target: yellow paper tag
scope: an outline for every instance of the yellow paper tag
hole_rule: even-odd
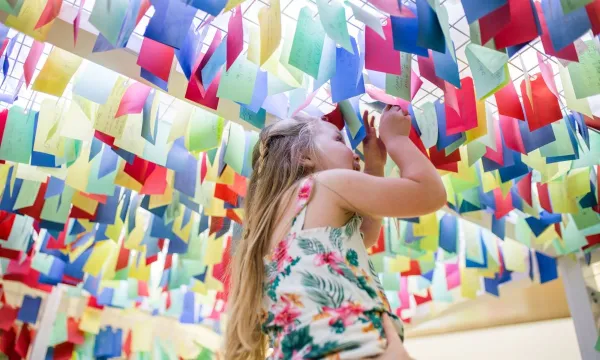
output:
[[[127,80],[123,77],[119,77],[116,82],[106,103],[98,107],[94,124],[95,129],[103,133],[118,139],[122,136],[128,116],[122,116],[118,118],[114,117],[119,107],[122,98],[127,88]]]
[[[32,90],[41,92],[58,97],[62,96],[66,88],[72,77],[82,62],[81,58],[57,47],[54,47],[32,86]]]
[[[136,226],[131,232],[125,242],[124,247],[127,249],[131,250],[142,251],[144,247],[140,244],[143,240],[144,234],[144,230],[142,226],[140,225],[141,226]]]
[[[218,183],[229,185],[233,185],[235,180],[235,172],[231,167],[227,166],[224,170],[221,176],[218,181]]]
[[[432,214],[425,215],[420,217],[420,222],[417,224],[413,224],[413,234],[418,237],[427,236],[439,236],[439,223],[437,219],[436,213],[430,213]]]
[[[135,262],[135,261],[130,264],[129,278],[135,279],[143,281],[148,281],[150,277],[150,271],[151,267],[150,266],[145,264],[144,258],[143,256],[141,261]]]
[[[461,293],[462,297],[470,299],[475,299],[477,295],[477,291],[479,290],[480,286],[479,277],[476,270],[469,268],[460,268],[461,282]]]
[[[79,329],[85,332],[95,334],[99,333],[100,326],[100,322],[102,315],[102,310],[95,308],[90,307],[86,307],[81,317],[81,320],[79,324]]]
[[[117,216],[114,224],[108,225],[105,234],[107,236],[114,241],[118,241],[123,227],[123,222],[119,216]]]
[[[107,259],[111,257],[116,248],[116,244],[112,241],[103,241],[95,244],[92,250],[91,254],[83,268],[84,272],[85,272],[93,276],[98,276],[103,267],[107,263]]]
[[[519,243],[511,239],[507,238],[504,242],[502,247],[506,269],[510,271],[523,272],[527,272],[527,266],[525,261],[526,247]]]
[[[65,101],[58,102],[47,98],[42,101],[39,112],[34,145],[34,151],[50,154],[58,157],[60,143],[62,142],[62,138],[60,137],[61,121],[66,105]]]
[[[217,238],[219,239],[214,239],[214,235],[215,234],[211,235],[207,241],[207,246],[206,248],[204,261],[205,265],[211,265],[218,264],[222,261],[223,249],[223,237]]]
[[[403,256],[396,256],[395,258],[391,258],[387,257],[384,258],[384,262],[386,269],[388,273],[397,273],[407,271],[410,269],[410,258]]]
[[[583,196],[591,191],[590,184],[590,167],[575,169],[570,172],[567,178],[567,191],[569,198],[573,198]]]
[[[86,192],[91,165],[88,161],[90,153],[90,149],[89,144],[83,146],[80,154],[76,161],[69,167],[66,179],[66,184],[79,191]]]
[[[566,183],[563,181],[553,181],[548,183],[548,191],[549,193],[553,211],[557,213],[578,213],[579,210],[575,199],[569,196],[567,189]]]
[[[87,213],[93,215],[95,212],[98,206],[98,201],[96,201],[85,196],[80,192],[76,192],[73,197],[72,200],[72,204],[80,209],[85,211]]]
[[[260,65],[263,65],[273,54],[278,47],[281,41],[281,17],[280,0],[270,0],[270,7],[265,7],[260,10],[258,16],[260,27]]]
[[[121,138],[115,140],[115,145],[127,151],[139,156],[143,156],[146,140],[141,135],[143,121],[142,114],[130,114],[126,116],[123,116],[125,123]]]
[[[45,42],[49,32],[54,23],[54,20],[36,30],[35,27],[39,20],[44,10],[46,4],[46,0],[25,0],[18,16],[9,15],[6,19],[5,25],[25,34],[41,42]]]

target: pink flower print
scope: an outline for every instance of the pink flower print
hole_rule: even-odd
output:
[[[320,266],[327,265],[331,266],[336,273],[343,275],[343,271],[340,268],[339,264],[344,261],[338,253],[334,252],[324,252],[326,253],[317,254],[315,257],[315,265]]]
[[[273,250],[273,258],[276,262],[278,271],[281,271],[284,266],[286,262],[290,262],[294,259],[290,256],[288,252],[290,244],[288,237],[278,243],[277,247]]]
[[[302,360],[306,358],[305,356],[310,353],[310,352],[312,348],[311,346],[307,346],[305,347],[299,351],[294,351],[292,355],[291,360]]]
[[[329,323],[330,326],[339,321],[343,323],[344,327],[348,326],[354,323],[356,319],[363,314],[365,310],[363,306],[359,303],[348,302],[336,309],[328,309],[334,312],[338,316],[334,316]]]
[[[301,315],[301,311],[295,308],[291,304],[287,303],[283,309],[276,314],[273,320],[273,324],[285,328],[294,323],[295,320]]]
[[[311,193],[312,183],[311,181],[306,181],[300,188],[298,194],[298,200],[296,212],[300,212],[304,207],[308,201]]]
[[[301,187],[299,190],[298,197],[301,200],[306,200],[309,198],[311,191],[312,186],[312,182],[310,181],[306,181]]]
[[[365,312],[365,308],[358,302],[348,302],[343,305],[340,309],[344,312],[348,314],[355,315],[361,315]]]

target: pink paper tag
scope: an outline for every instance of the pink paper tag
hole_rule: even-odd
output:
[[[80,26],[80,22],[82,9],[85,3],[85,0],[81,0],[80,5],[78,9],[76,17],[74,18],[73,25],[74,42],[74,46],[76,46]]]
[[[121,100],[119,107],[115,115],[115,118],[125,115],[130,114],[138,114],[142,112],[144,104],[152,88],[144,84],[140,83],[134,83],[127,88],[127,89]]]
[[[543,78],[551,92],[558,98],[558,93],[555,82],[551,65],[545,62],[540,52],[537,52],[537,56],[542,75]]]
[[[387,18],[387,22],[383,28],[385,39],[381,38],[377,32],[366,26],[365,35],[365,69],[382,72],[395,75],[401,75],[401,67],[400,52],[394,49],[391,22]]]
[[[366,88],[367,94],[374,99],[387,104],[400,106],[403,110],[408,111],[408,108],[411,103],[401,98],[397,98],[385,93],[384,91],[372,85],[367,85]]]
[[[368,2],[380,10],[391,15],[401,17],[416,17],[407,7],[400,8],[398,2],[395,0],[369,0]]]
[[[423,81],[420,77],[414,70],[411,70],[411,101],[420,89],[423,83]]]

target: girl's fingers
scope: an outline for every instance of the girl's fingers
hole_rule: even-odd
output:
[[[382,318],[383,320],[383,325],[386,337],[388,339],[388,343],[397,339],[399,340],[399,337],[394,326],[392,321],[387,313],[384,313]]]
[[[371,131],[370,127],[368,123],[368,112],[366,109],[363,113],[363,122],[365,125],[366,130],[366,134],[367,136],[369,135]]]
[[[375,125],[374,126],[375,116],[371,116],[370,127],[374,129]]]

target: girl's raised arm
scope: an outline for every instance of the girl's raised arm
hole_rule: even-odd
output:
[[[373,176],[355,171],[342,169],[335,169],[324,171],[318,175],[317,182],[337,194],[338,205],[345,210],[351,211],[366,215],[392,217],[417,217],[436,211],[446,203],[446,192],[438,172],[428,158],[421,153],[408,137],[411,124],[410,117],[398,107],[388,107],[382,115],[379,130],[380,136],[386,147],[389,154],[400,170],[401,178],[389,178]]]

